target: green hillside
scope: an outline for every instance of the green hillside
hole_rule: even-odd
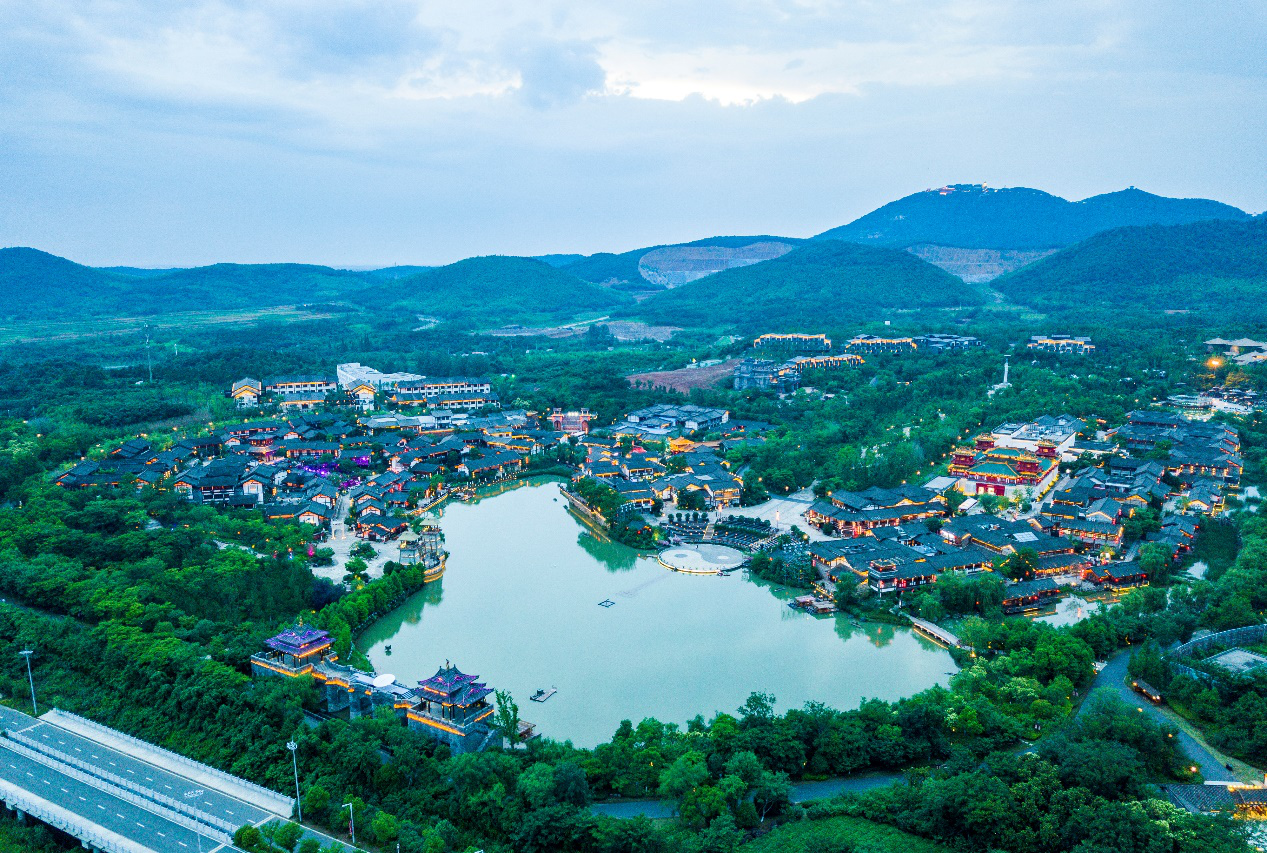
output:
[[[394,305],[424,314],[484,326],[495,326],[532,317],[569,318],[579,313],[610,309],[626,304],[627,298],[539,261],[527,258],[503,256],[488,256],[467,259],[376,288],[370,298],[377,303]]]
[[[982,304],[985,292],[905,252],[832,241],[805,244],[782,257],[756,265],[724,271],[646,299],[633,313],[651,322],[693,326],[765,326],[775,324],[819,324],[826,320],[870,319],[894,310],[952,307]]]
[[[1174,225],[1212,219],[1247,220],[1250,215],[1234,207],[1210,200],[1164,198],[1133,188],[1073,202],[1038,190],[1023,188],[986,189],[978,185],[957,185],[948,188],[919,192],[883,206],[853,222],[821,233],[815,239],[832,239],[888,247],[906,247],[926,243],[972,249],[1041,249],[1067,246],[1105,230],[1127,226]]]
[[[441,268],[401,267],[367,271],[351,271],[301,264],[228,264],[136,274],[95,269],[31,248],[0,249],[0,317],[16,322],[158,315],[192,311],[237,311],[284,305],[341,302],[378,310],[397,308],[478,325],[494,326],[530,318],[554,317],[569,318],[578,313],[606,310],[626,304],[627,298],[536,260],[509,257],[472,258]]]
[[[1267,320],[1267,220],[1260,218],[1249,221],[1209,221],[1184,225],[1122,228],[1100,234],[995,281],[994,285],[1007,299],[1049,313],[1084,314],[1097,313],[1103,317],[1122,312],[1196,312],[1242,320]]]
[[[123,293],[128,287],[124,278],[77,264],[69,260],[34,249],[22,247],[0,249],[0,317],[39,316],[49,311],[60,314],[77,306],[86,311],[98,301],[111,298],[116,292]]]
[[[250,265],[225,264],[136,275],[91,268],[32,248],[0,249],[0,316],[17,320],[62,319],[113,316],[142,316],[189,311],[234,310],[352,298],[369,286],[361,274],[315,266],[292,264]]]

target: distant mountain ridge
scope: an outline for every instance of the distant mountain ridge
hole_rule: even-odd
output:
[[[492,326],[525,316],[569,316],[577,311],[617,307],[628,298],[535,260],[504,256],[470,258],[441,268],[399,267],[355,272],[304,264],[223,264],[175,270],[94,269],[36,249],[17,247],[0,249],[0,318],[23,321],[111,316],[147,316],[192,311],[248,309],[284,305],[344,302],[372,308],[399,306],[445,319],[472,322],[488,321]]]
[[[980,305],[987,301],[984,287],[971,285],[906,252],[893,249],[869,247],[838,241],[807,242],[779,258],[755,265],[723,271],[662,293],[652,295],[630,312],[650,322],[681,325],[780,328],[807,325],[816,327],[826,320],[872,319],[888,312]]]
[[[1235,207],[1211,200],[1166,198],[1132,188],[1073,202],[1039,190],[1024,188],[989,189],[981,185],[959,184],[916,193],[885,205],[848,224],[822,232],[813,239],[842,241],[895,248],[929,244],[967,249],[1038,250],[1065,247],[1103,231],[1124,226],[1175,225],[1212,219],[1247,220],[1251,215]]]

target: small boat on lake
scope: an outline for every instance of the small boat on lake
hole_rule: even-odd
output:
[[[545,702],[557,692],[557,688],[552,687],[548,690],[544,689],[539,689],[530,697],[531,701],[540,702]]]

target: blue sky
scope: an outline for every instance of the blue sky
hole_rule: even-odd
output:
[[[1215,4],[1090,0],[1045,4],[999,0],[915,0],[561,3],[258,0],[0,0],[0,245],[31,245],[90,264],[186,265],[224,261],[295,261],[349,265],[446,262],[477,254],[618,251],[644,245],[736,233],[806,236],[842,224],[896,197],[950,181],[1036,187],[1073,199],[1134,185],[1163,195],[1213,197],[1256,212],[1267,208],[1267,7],[1259,0]]]

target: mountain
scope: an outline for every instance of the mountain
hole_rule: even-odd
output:
[[[791,327],[873,318],[894,311],[982,304],[985,300],[984,288],[969,284],[906,252],[835,241],[821,241],[803,245],[778,258],[761,264],[719,272],[708,277],[647,298],[632,313],[652,322],[691,326]]]
[[[121,287],[121,278],[36,249],[24,247],[0,248],[0,317],[37,315],[60,306],[87,305]]]
[[[584,260],[587,256],[580,254],[550,254],[534,257],[533,259],[543,262],[553,267],[559,268],[566,267],[579,261]]]
[[[142,268],[121,266],[101,267],[94,268],[100,271],[117,275],[135,278],[152,278],[166,275],[186,268]]]
[[[723,270],[757,263],[777,257],[803,241],[799,239],[763,235],[714,237],[685,243],[646,247],[618,254],[598,253],[567,264],[564,268],[573,275],[597,283],[629,283],[648,286],[642,289],[658,289],[686,283]]]
[[[1035,189],[1021,188],[986,189],[983,185],[961,184],[916,193],[885,205],[848,224],[818,234],[815,239],[827,239],[898,248],[930,244],[968,249],[1037,250],[1064,247],[1108,229],[1126,226],[1173,225],[1212,219],[1247,220],[1250,215],[1232,206],[1205,199],[1178,199],[1161,197],[1133,188],[1073,202]]]
[[[231,310],[351,298],[368,286],[360,274],[316,266],[293,264],[246,265],[228,264],[164,271],[147,271],[143,276],[92,268],[31,248],[0,249],[0,317],[31,320],[116,316],[144,316],[199,310]]]
[[[580,312],[611,309],[626,304],[628,298],[539,261],[513,257],[476,257],[440,268],[396,267],[361,272],[298,264],[222,265],[160,271],[94,269],[44,252],[27,248],[0,249],[0,318],[28,320],[150,316],[191,311],[237,311],[282,305],[342,302],[378,309],[398,307],[446,319],[482,325],[499,325],[529,317],[568,317]]]
[[[1207,313],[1217,318],[1267,321],[1267,219],[1260,218],[1244,221],[1213,220],[1174,226],[1127,227],[1101,233],[997,280],[993,286],[1011,301],[1054,314],[1094,314],[1104,318],[1120,312],[1165,313]]]
[[[536,316],[570,317],[580,312],[611,309],[626,304],[628,298],[535,259],[506,256],[487,256],[467,259],[450,265],[433,269],[377,287],[366,296],[370,301],[404,307],[427,315],[462,321],[481,326],[491,326]]]

